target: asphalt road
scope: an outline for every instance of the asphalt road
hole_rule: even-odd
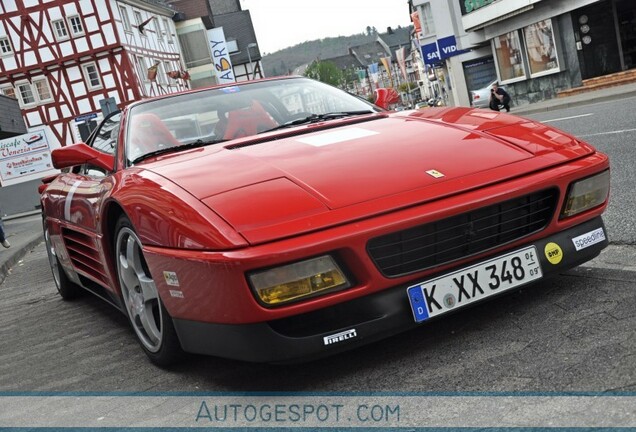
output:
[[[462,392],[467,391],[636,391],[636,272],[590,266],[580,268],[384,341],[336,356],[307,364],[280,366],[246,363],[193,355],[175,369],[161,370],[147,361],[123,315],[94,297],[86,296],[73,302],[65,302],[56,294],[43,245],[39,245],[25,257],[0,285],[0,391],[187,391],[418,391]],[[611,102],[532,116],[580,136],[609,154],[612,161],[612,203],[605,219],[612,242],[623,245],[634,245],[635,198],[636,182],[631,167],[636,166],[634,115],[636,111],[636,98],[620,101],[620,110]],[[623,258],[634,249],[624,246]]]
[[[566,109],[551,111],[540,114],[532,114],[527,117],[544,122],[568,132],[592,144],[599,150],[609,155],[611,163],[611,183],[610,204],[604,218],[609,234],[610,241],[614,244],[636,245],[636,168],[636,117],[636,96],[619,100]]]

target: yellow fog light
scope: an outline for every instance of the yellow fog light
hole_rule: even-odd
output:
[[[248,277],[259,299],[267,305],[275,305],[289,302],[333,290],[346,288],[351,285],[331,256],[323,256],[308,260],[249,274]]]
[[[610,172],[607,170],[601,173],[576,182],[570,185],[567,197],[561,215],[564,218],[572,216],[602,204],[606,201],[609,193],[610,181]]]

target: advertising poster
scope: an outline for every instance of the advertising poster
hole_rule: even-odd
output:
[[[227,48],[224,32],[222,27],[218,27],[207,31],[208,38],[212,55],[213,62],[215,66],[216,74],[220,84],[234,83],[235,79],[232,66],[229,52]]]
[[[60,172],[53,167],[51,156],[52,147],[45,128],[35,129],[25,134],[10,138],[0,140],[0,186],[7,186],[33,180]]]

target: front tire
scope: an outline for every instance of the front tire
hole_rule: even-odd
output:
[[[71,281],[66,274],[59,261],[56,251],[51,242],[48,227],[46,222],[43,218],[43,231],[46,249],[50,266],[58,293],[63,299],[69,301],[77,298],[83,293],[83,289],[79,286]]]
[[[168,366],[180,360],[183,356],[183,352],[171,318],[163,305],[155,283],[149,270],[143,254],[141,242],[135,232],[130,222],[125,216],[121,216],[116,224],[115,247],[115,258],[118,278],[127,315],[143,350],[152,362],[159,366]]]

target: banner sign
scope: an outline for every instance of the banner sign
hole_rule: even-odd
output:
[[[401,47],[395,51],[396,59],[402,73],[404,80],[408,80],[407,72],[406,67],[406,53],[405,55],[406,50],[405,47]]]
[[[0,186],[7,186],[37,179],[60,172],[53,168],[51,157],[52,148],[49,141],[45,128],[33,130],[25,134],[10,138],[0,140]]]
[[[455,36],[449,36],[437,40],[437,42],[440,58],[442,60],[461,54],[469,51],[467,50],[462,50],[458,49],[456,40]]]
[[[215,66],[216,74],[220,84],[234,83],[235,79],[232,65],[224,34],[223,27],[218,27],[208,30],[207,29],[207,34],[212,55],[213,62]]]
[[[368,65],[369,72],[371,76],[374,83],[377,83],[378,81],[379,74],[378,63],[372,63]]]
[[[438,47],[436,42],[435,42],[421,46],[422,56],[424,60],[424,63],[428,65],[432,65],[440,62],[440,55],[438,51]]]

